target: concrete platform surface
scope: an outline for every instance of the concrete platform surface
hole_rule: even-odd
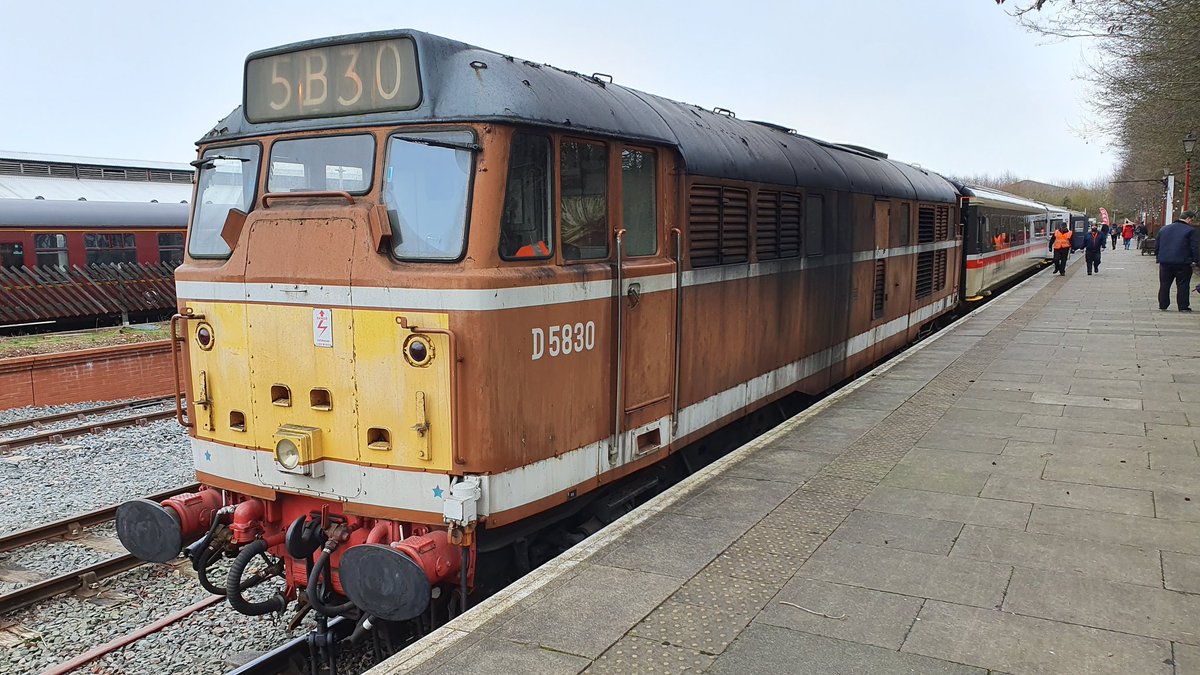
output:
[[[384,673],[977,673],[1200,674],[1200,315],[1157,310],[1157,266],[1136,251],[1107,251],[1098,276],[1073,263],[1065,278],[1044,271],[950,328],[682,483],[370,672]]]

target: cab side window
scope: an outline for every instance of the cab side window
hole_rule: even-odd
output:
[[[560,207],[561,237],[564,260],[594,260],[608,258],[608,234],[610,230],[608,219],[608,161],[607,148],[604,144],[569,140],[563,140],[560,149],[560,176],[561,184]]]
[[[625,230],[625,254],[631,256],[653,255],[657,252],[656,185],[656,155],[648,150],[624,149],[622,153],[622,225]]]
[[[554,242],[551,230],[551,143],[548,137],[517,133],[512,141],[505,199],[501,225],[499,251],[501,257],[506,260],[533,259],[546,259],[552,254]]]

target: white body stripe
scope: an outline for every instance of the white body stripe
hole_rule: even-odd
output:
[[[924,322],[953,305],[954,298],[950,296],[826,349],[752,379],[680,410],[679,428],[676,438],[688,435],[751,405],[872,346]],[[610,437],[555,457],[497,474],[483,476],[483,497],[479,507],[482,516],[519,507],[592,479],[607,465],[607,454],[611,441]],[[378,506],[441,513],[442,499],[434,495],[437,489],[449,493],[449,475],[388,469],[325,461],[324,478],[300,479],[310,487],[322,482],[343,487],[363,484],[359,495],[352,497],[357,502]],[[195,465],[200,471],[252,484],[292,482],[287,474],[278,474],[265,481],[259,476],[255,452],[192,438]],[[346,501],[347,497],[305,487],[294,491],[337,501]],[[263,456],[262,471],[273,471],[270,460]],[[648,425],[661,424],[669,430],[669,417],[665,417]]]
[[[181,300],[247,302],[335,307],[401,309],[427,311],[492,311],[606,299],[614,296],[613,279],[586,282],[554,283],[536,286],[478,289],[444,289],[266,283],[176,281],[177,295]],[[716,266],[687,271],[682,276],[683,286],[690,287],[792,272],[960,247],[961,241],[952,240],[920,245],[805,258],[795,258],[744,265]],[[671,290],[675,283],[673,273],[629,278],[625,281],[641,284],[643,293]]]

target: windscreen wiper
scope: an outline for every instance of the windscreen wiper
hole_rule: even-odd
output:
[[[392,138],[406,142],[422,144],[430,146],[439,147],[477,152],[483,150],[481,145],[473,143],[458,143],[447,141],[442,141],[423,138],[400,136],[393,136]]]
[[[194,167],[205,169],[213,168],[215,160],[236,160],[244,163],[252,160],[240,157],[219,155],[210,156],[191,161],[188,163]]]

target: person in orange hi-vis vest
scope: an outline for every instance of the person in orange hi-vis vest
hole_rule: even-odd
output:
[[[1071,242],[1072,234],[1066,223],[1061,223],[1058,230],[1054,232],[1051,241],[1051,247],[1053,251],[1054,268],[1056,273],[1060,275],[1065,275],[1065,270],[1067,262],[1071,249]]]

